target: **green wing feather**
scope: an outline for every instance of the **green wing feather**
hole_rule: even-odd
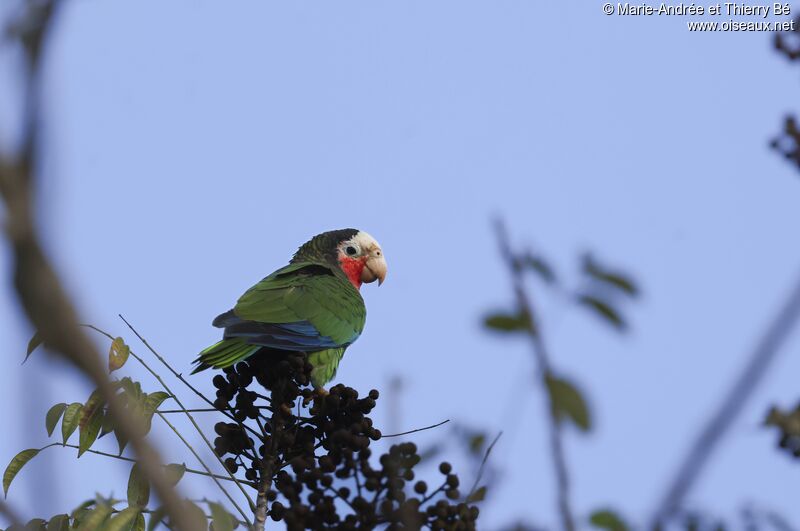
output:
[[[309,360],[313,367],[312,380],[315,386],[321,387],[335,376],[340,361],[347,346],[358,338],[365,324],[366,311],[362,297],[358,291],[341,272],[323,264],[312,262],[296,262],[278,270],[255,285],[240,297],[232,312],[242,320],[273,324],[308,322],[323,336],[329,337],[338,347],[308,352]],[[203,350],[197,360],[199,364],[194,372],[210,367],[221,368],[229,367],[255,354],[262,346],[248,343],[246,337],[232,337],[221,341]]]
[[[199,372],[209,367],[220,368],[226,368],[234,365],[238,362],[244,360],[257,352],[261,347],[257,345],[248,344],[244,338],[232,338],[230,339],[224,339],[208,347],[199,353],[197,360],[198,366],[193,370],[192,374]]]
[[[346,346],[354,341],[362,332],[366,317],[364,302],[359,292],[343,275],[339,277],[330,267],[311,262],[298,262],[282,268],[258,283],[241,296],[234,308],[234,313],[242,319],[259,322],[281,324],[308,320],[321,335],[329,337],[338,345]]]

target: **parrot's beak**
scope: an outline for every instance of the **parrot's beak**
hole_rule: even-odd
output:
[[[375,249],[370,252],[361,275],[361,281],[365,283],[371,283],[378,279],[378,284],[381,285],[385,279],[387,272],[387,265],[381,249]]]

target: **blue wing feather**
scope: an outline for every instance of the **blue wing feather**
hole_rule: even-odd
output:
[[[300,321],[288,323],[267,323],[245,320],[237,317],[232,310],[217,317],[212,324],[216,327],[224,329],[224,339],[237,337],[246,338],[248,344],[258,345],[271,348],[296,351],[307,351],[341,347],[346,345],[337,344],[331,337],[323,335],[308,321]]]

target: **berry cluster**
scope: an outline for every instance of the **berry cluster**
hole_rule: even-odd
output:
[[[302,353],[284,353],[271,356],[256,356],[213,378],[218,395],[214,405],[229,416],[233,422],[221,422],[216,425],[215,450],[233,474],[244,473],[244,480],[265,497],[270,519],[284,522],[289,530],[314,529],[372,529],[379,526],[392,529],[473,530],[479,509],[462,501],[458,479],[447,462],[440,465],[441,483],[431,490],[424,481],[416,481],[414,468],[420,460],[416,445],[409,442],[394,445],[375,460],[369,445],[383,436],[368,417],[380,395],[375,389],[362,399],[356,390],[342,385],[333,386],[328,394],[318,394],[309,386],[311,367]],[[266,397],[253,388],[257,385],[266,389]]]

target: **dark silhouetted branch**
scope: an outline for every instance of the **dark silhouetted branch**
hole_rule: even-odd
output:
[[[382,435],[382,438],[388,438],[401,436],[419,432],[427,430],[436,428],[450,422],[450,418],[440,422],[436,424],[404,432],[393,434],[386,435]]]

